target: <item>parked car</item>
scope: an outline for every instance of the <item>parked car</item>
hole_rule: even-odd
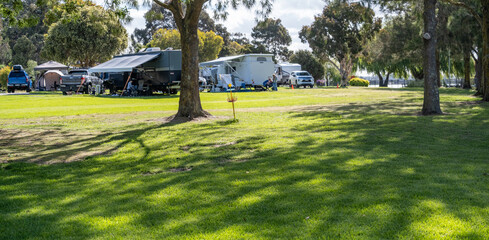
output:
[[[315,87],[314,86],[314,79],[311,75],[311,74],[306,71],[292,71],[290,77],[290,84],[295,86],[298,87],[304,86],[305,87],[309,86],[311,88]]]
[[[8,93],[14,93],[16,89],[17,90],[24,90],[30,93],[32,85],[32,82],[27,73],[26,73],[21,65],[13,65],[13,70],[9,73],[7,85],[7,89]]]
[[[66,75],[60,77],[60,88],[64,95],[68,92],[74,92],[78,91],[79,92],[88,94],[92,88],[92,86],[95,87],[95,85],[102,85],[102,80],[94,74],[90,74],[87,69],[79,69],[71,71]]]

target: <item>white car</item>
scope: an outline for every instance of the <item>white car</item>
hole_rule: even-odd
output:
[[[305,87],[309,86],[311,88],[315,87],[314,86],[314,79],[311,75],[311,74],[306,71],[292,71],[290,77],[290,84],[294,86],[299,87],[303,86]]]

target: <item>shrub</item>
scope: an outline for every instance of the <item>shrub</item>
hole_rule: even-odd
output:
[[[361,86],[368,87],[369,85],[369,81],[364,79],[358,78],[351,78],[349,82],[350,86]]]
[[[0,87],[6,89],[7,87],[8,76],[11,70],[13,70],[10,68],[12,67],[6,66],[0,69]]]

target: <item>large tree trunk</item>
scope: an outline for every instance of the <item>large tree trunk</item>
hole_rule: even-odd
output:
[[[471,89],[471,84],[470,77],[471,73],[470,62],[471,58],[470,49],[464,51],[464,66],[465,78],[463,86],[463,89]]]
[[[200,117],[207,117],[211,115],[208,112],[204,111],[201,105],[200,95],[198,83],[199,73],[199,60],[198,56],[199,42],[197,30],[198,28],[198,23],[201,11],[206,0],[194,0],[189,3],[183,3],[183,1],[176,1],[163,2],[158,0],[154,0],[155,3],[171,11],[174,17],[175,22],[181,35],[182,57],[182,73],[180,85],[181,93],[180,91],[179,108],[177,114],[173,117],[178,118],[184,118],[189,120]]]
[[[392,73],[388,72],[385,79],[384,83],[384,87],[388,87],[389,83],[390,75]]]
[[[489,101],[489,32],[488,34],[489,28],[489,1],[485,0],[481,0],[482,8],[483,24],[482,28],[483,34],[483,43],[482,64],[482,68],[483,78],[482,76],[483,81],[481,82],[483,87],[483,101]]]
[[[181,90],[179,102],[179,108],[175,117],[182,117],[190,119],[211,116],[208,112],[204,111],[201,105],[200,95],[198,82],[199,74],[199,57],[198,59],[199,41],[197,31],[197,23],[190,23],[186,20],[183,24],[183,29],[180,29],[182,50],[182,77],[180,85]]]
[[[379,72],[377,71],[375,72],[379,79],[379,87],[383,87],[384,85],[384,80],[382,74]]]
[[[442,86],[441,82],[441,78],[440,75],[441,77],[440,71],[441,73],[440,68],[441,68],[440,55],[438,48],[437,47],[436,54],[436,64],[437,80],[437,86],[440,87]]]
[[[424,0],[424,12],[423,16],[424,20],[424,32],[423,36],[424,40],[424,62],[423,66],[424,72],[424,101],[422,111],[422,115],[442,114],[441,108],[440,108],[437,71],[436,62],[436,51],[437,47],[436,38],[436,6],[437,0]]]
[[[476,96],[483,96],[481,84],[482,78],[482,63],[481,59],[482,53],[479,49],[478,57],[477,60],[474,56],[475,66],[475,77],[474,79],[476,87]]]

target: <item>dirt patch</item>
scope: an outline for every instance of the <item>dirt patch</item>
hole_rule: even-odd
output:
[[[231,143],[217,144],[211,146],[214,148],[218,148],[227,146],[231,146],[237,144],[237,142],[229,142]]]
[[[0,130],[0,146],[5,146],[0,149],[0,158],[4,161],[14,162],[16,161],[29,162],[39,164],[47,164],[66,163],[83,160],[89,157],[93,157],[97,156],[110,154],[117,150],[119,146],[114,146],[104,144],[113,137],[120,134],[106,134],[99,132],[81,132],[77,131],[69,132],[46,130]]]
[[[173,173],[184,172],[192,171],[192,167],[182,167],[178,168],[173,168],[168,170],[168,171]]]

